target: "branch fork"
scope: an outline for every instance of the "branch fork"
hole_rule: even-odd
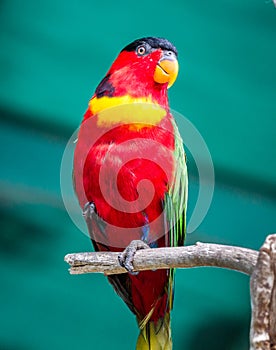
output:
[[[175,268],[187,268],[209,266],[225,268],[235,270],[250,275],[250,285],[252,312],[250,335],[250,350],[276,350],[276,234],[272,234],[267,237],[259,252],[250,249],[232,246],[204,243],[200,243],[190,246],[138,250],[134,257],[133,265],[135,271]],[[64,259],[70,266],[70,274],[101,273],[107,275],[128,273],[119,263],[118,257],[121,252],[86,252],[82,253],[67,254]]]

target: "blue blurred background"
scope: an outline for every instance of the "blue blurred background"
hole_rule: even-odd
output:
[[[108,0],[100,2],[79,1],[1,0],[0,5],[0,142],[1,146],[0,203],[1,230],[0,237],[0,274],[1,278],[0,301],[0,349],[11,350],[81,349],[134,349],[138,333],[133,316],[101,275],[70,276],[63,258],[66,253],[91,250],[90,240],[75,227],[64,208],[60,193],[59,176],[61,159],[67,140],[80,123],[88,101],[97,85],[122,47],[137,38],[150,35],[168,37],[179,49],[180,76],[170,92],[171,107],[186,116],[197,128],[207,143],[215,165],[216,179],[214,198],[207,216],[197,231],[188,237],[187,243],[191,244],[198,240],[259,248],[266,235],[276,230],[276,127],[276,47],[275,43],[276,11],[271,1],[260,0],[164,1],[115,2]],[[177,271],[175,305],[173,315],[174,349],[212,349],[239,350],[248,349],[248,336],[250,313],[248,277],[232,271],[206,268]],[[190,167],[190,203],[194,203],[198,188],[195,169]]]

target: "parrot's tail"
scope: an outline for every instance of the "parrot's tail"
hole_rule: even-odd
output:
[[[137,341],[136,350],[172,350],[171,330],[170,325],[170,314],[166,313],[165,317],[163,319],[159,319],[157,322],[149,321],[142,327]]]

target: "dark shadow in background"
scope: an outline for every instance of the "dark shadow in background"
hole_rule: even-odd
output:
[[[243,319],[239,318],[219,317],[213,317],[211,314],[209,319],[199,324],[192,334],[187,344],[183,345],[183,349],[187,349],[200,350],[204,349],[221,350],[248,350],[249,346],[249,330],[250,320],[249,316]]]
[[[39,257],[40,264],[43,260],[43,247],[49,245],[51,241],[55,239],[55,235],[49,232],[49,230],[43,228],[43,225],[37,225],[29,221],[28,218],[21,217],[16,215],[16,211],[21,209],[16,207],[12,210],[9,210],[0,206],[0,220],[1,224],[0,241],[0,255],[10,257],[14,260],[21,260],[24,254],[24,261],[28,260],[33,261]],[[47,255],[45,250],[45,263],[47,260]]]
[[[4,342],[5,343],[1,343],[1,339],[0,342],[0,350],[32,350],[30,349],[25,348],[27,347],[23,347],[20,345],[9,345]]]

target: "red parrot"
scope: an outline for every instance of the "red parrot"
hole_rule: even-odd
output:
[[[91,239],[96,251],[121,251],[119,261],[129,272],[108,277],[115,290],[135,315],[140,329],[136,350],[167,350],[172,349],[170,322],[170,313],[173,303],[174,269],[134,272],[133,259],[136,249],[183,245],[185,237],[187,192],[187,171],[183,144],[173,117],[169,109],[167,90],[175,82],[178,72],[177,50],[171,42],[163,38],[147,37],[133,41],[122,50],[97,88],[90,101],[79,131],[74,157],[74,187],[87,224]]]

